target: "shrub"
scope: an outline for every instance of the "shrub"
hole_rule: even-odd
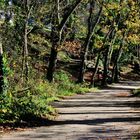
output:
[[[39,81],[35,83],[30,83],[30,88],[28,88],[24,90],[19,90],[15,92],[11,93],[12,92],[8,92],[0,96],[0,122],[11,121],[21,121],[19,120],[24,117],[21,116],[31,115],[33,116],[46,117],[50,117],[49,115],[55,114],[55,109],[50,106],[49,103],[54,100],[56,100],[56,96],[55,93],[57,93],[57,88],[55,88],[55,85],[51,85],[51,84],[45,81]]]

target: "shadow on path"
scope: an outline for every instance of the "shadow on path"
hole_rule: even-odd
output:
[[[126,117],[128,118],[122,117],[117,117],[119,118],[115,117],[117,118],[104,118],[98,119],[84,120],[72,120],[58,121],[53,121],[48,125],[46,126],[55,125],[65,125],[72,124],[85,125],[83,124],[88,125],[95,125],[107,123],[118,122],[129,122],[127,123],[131,122],[135,122],[140,121],[140,117]]]

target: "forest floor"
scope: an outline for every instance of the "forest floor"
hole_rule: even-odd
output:
[[[50,122],[50,123],[43,126],[24,131],[16,131],[18,132],[13,131],[10,133],[3,134],[0,136],[0,140],[58,140],[140,140],[140,97],[131,97],[130,90],[133,89],[140,88],[140,81],[123,81],[118,84],[114,84],[105,89],[102,89],[97,92],[93,93],[89,93],[81,95],[76,95],[54,103],[53,105],[57,108],[59,112],[59,116],[57,117],[55,121]]]

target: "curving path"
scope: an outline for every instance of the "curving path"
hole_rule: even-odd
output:
[[[134,132],[140,131],[140,98],[132,97],[128,96],[131,89],[140,88],[140,82],[136,81],[135,82],[129,81],[125,81],[118,84],[114,84],[107,89],[104,89],[99,92],[94,93],[90,93],[83,95],[77,95],[53,104],[55,105],[60,112],[58,118],[48,126],[40,127],[22,132],[15,132],[7,135],[7,134],[0,137],[0,140],[140,140]]]

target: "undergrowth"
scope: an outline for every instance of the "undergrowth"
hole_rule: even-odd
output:
[[[16,85],[14,89],[15,90],[11,92],[10,88],[4,93],[0,95],[0,123],[11,122],[15,122],[19,121],[24,120],[24,117],[31,116],[44,117],[48,119],[52,119],[57,113],[56,109],[51,106],[50,103],[56,100],[58,100],[64,96],[69,96],[75,94],[82,94],[88,92],[89,92],[89,88],[83,85],[73,83],[71,79],[71,75],[68,73],[64,71],[60,71],[55,73],[55,79],[53,83],[50,83],[45,80],[35,80],[37,81],[32,80],[28,81],[28,87],[21,89],[21,85]]]
[[[58,83],[57,86],[58,89],[57,96],[61,97],[62,96],[67,96],[75,94],[82,94],[88,92],[89,92],[89,87],[88,89],[85,85],[77,84],[71,80],[72,78],[70,74],[62,70],[60,71],[55,74],[55,82]]]
[[[31,86],[25,90],[19,90],[15,92],[11,92],[7,91],[8,92],[0,96],[1,100],[0,101],[0,121],[1,123],[6,121],[7,122],[21,121],[22,116],[30,115],[33,116],[44,117],[49,118],[51,114],[52,115],[55,115],[56,112],[54,108],[49,105],[50,102],[56,100],[56,98],[55,94],[57,91],[57,89],[49,83],[45,81],[39,81],[41,82],[32,83],[28,84]]]

